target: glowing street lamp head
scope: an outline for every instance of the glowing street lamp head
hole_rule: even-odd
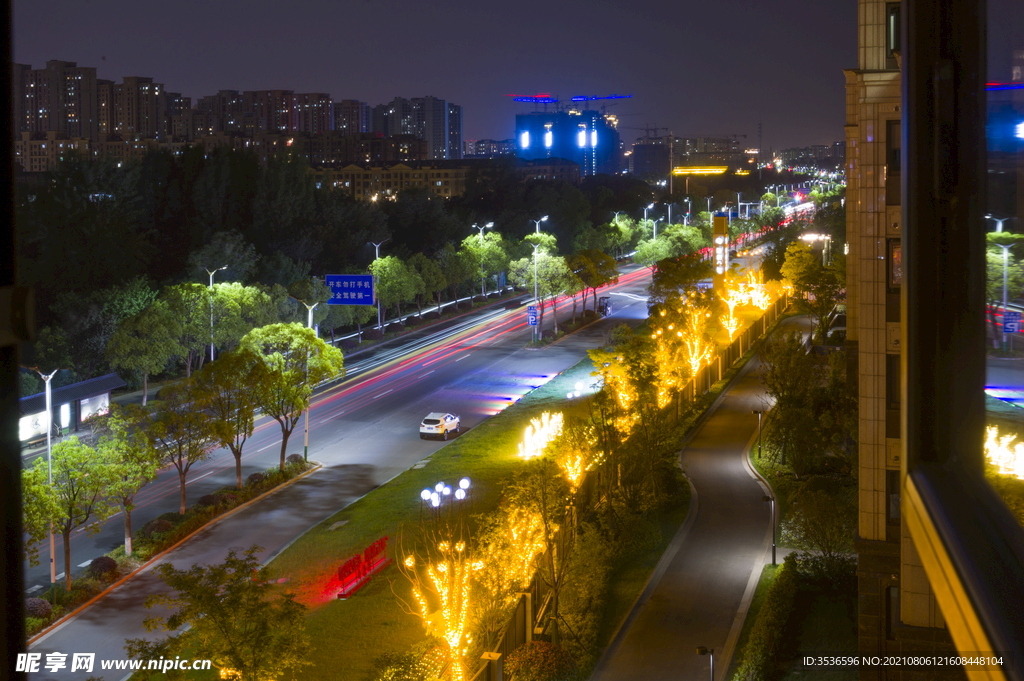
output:
[[[420,497],[422,501],[426,501],[430,499],[432,495],[432,493],[429,489],[425,489],[420,492]]]
[[[459,489],[455,491],[455,495],[456,499],[461,500],[465,499],[466,495],[466,491],[463,489]]]
[[[438,482],[435,486],[434,488],[436,492],[440,492],[444,489],[445,485],[443,482]]]
[[[471,483],[469,478],[464,478],[459,481],[459,487],[463,490],[465,490],[469,488]]]

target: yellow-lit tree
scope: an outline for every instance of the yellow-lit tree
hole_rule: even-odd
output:
[[[419,549],[406,551],[398,567],[411,584],[413,603],[406,602],[401,595],[396,594],[406,606],[407,611],[421,618],[428,632],[442,641],[448,657],[451,679],[457,681],[465,679],[464,657],[470,640],[466,636],[467,621],[471,610],[470,586],[473,575],[483,569],[483,561],[475,557],[464,536],[461,521],[425,533],[423,543]]]

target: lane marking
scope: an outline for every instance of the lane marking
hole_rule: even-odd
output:
[[[198,477],[188,481],[185,485],[191,484],[217,472],[217,470],[212,470]]]
[[[433,373],[434,373],[435,370],[431,370],[417,377],[419,378],[423,378]]]
[[[453,361],[456,362],[461,361],[461,360],[466,358],[470,356],[471,353],[469,353]]]
[[[79,568],[83,568],[88,567],[91,563],[93,561],[89,560],[91,561],[87,561],[78,565]]]
[[[257,452],[261,452],[267,449],[276,445],[278,445],[281,443],[271,443],[257,450]]]
[[[33,593],[38,590],[43,589],[44,587],[40,585],[35,585],[25,590],[25,593],[29,594]]]
[[[375,400],[379,398],[392,392],[393,390],[394,389],[390,389],[372,398],[373,399]]]

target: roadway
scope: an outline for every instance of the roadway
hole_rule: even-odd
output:
[[[601,344],[606,333],[620,323],[638,324],[647,316],[645,291],[650,271],[634,267],[621,275],[619,284],[599,293],[613,297],[614,314],[540,351],[523,348],[530,336],[523,309],[491,316],[482,325],[470,326],[430,342],[404,341],[416,348],[404,356],[391,356],[369,369],[361,364],[375,360],[365,357],[349,362],[349,378],[315,397],[310,413],[310,459],[323,463],[322,469],[219,522],[205,528],[161,559],[182,568],[198,563],[220,563],[230,547],[264,546],[263,561],[274,555],[301,533],[436,451],[445,443],[419,439],[418,422],[429,411],[450,411],[461,415],[464,433],[586,356],[586,351]],[[165,589],[148,568],[29,647],[32,652],[94,652],[98,660],[124,658],[123,639],[145,635],[142,621],[152,613],[142,606],[146,596]],[[277,422],[262,419],[243,451],[243,476],[278,463],[281,435]],[[234,482],[234,458],[225,450],[220,450],[191,472],[187,490],[190,501]],[[178,510],[178,482],[173,470],[142,490],[133,519],[134,528],[169,510]],[[72,557],[77,565],[122,543],[123,519],[114,517],[93,538],[80,533],[72,541]],[[28,587],[48,583],[47,551],[40,566],[25,580]],[[33,679],[86,679],[90,674],[62,670],[55,674],[45,672],[29,675]],[[289,441],[289,452],[302,452],[302,430],[299,426]],[[559,303],[559,320],[565,322],[571,315],[572,304]],[[107,671],[107,681],[117,681],[125,674]]]

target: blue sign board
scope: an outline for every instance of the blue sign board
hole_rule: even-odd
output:
[[[358,305],[371,306],[375,304],[374,296],[373,275],[326,275],[326,284],[330,290],[331,294],[328,304],[335,305]]]
[[[1021,312],[1008,310],[1004,312],[1003,321],[1003,329],[1004,333],[1019,333],[1021,329]]]
[[[533,326],[538,326],[538,320],[537,307],[532,305],[527,307],[528,325]]]

